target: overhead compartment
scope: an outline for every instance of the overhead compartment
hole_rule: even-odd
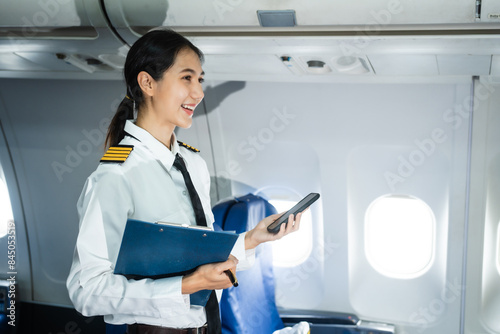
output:
[[[97,37],[97,32],[89,20],[82,0],[43,0],[39,1],[27,0],[18,0],[14,1],[3,1],[0,16],[0,37],[21,38],[25,38],[29,39],[36,38],[93,38]]]
[[[331,29],[378,24],[383,26],[421,24],[444,24],[471,23],[475,21],[475,0],[444,0],[440,1],[430,0],[360,0],[356,1],[326,0],[315,0],[303,1],[299,0],[279,1],[258,0],[254,1],[234,0],[216,0],[214,1],[192,1],[190,6],[186,6],[185,2],[171,2],[167,16],[166,25],[180,27],[225,27],[230,26],[255,28],[260,26],[257,11],[268,10],[295,10],[297,27],[327,27]]]
[[[262,32],[271,31],[285,31],[289,33],[301,31],[358,31],[364,28],[372,31],[402,29],[411,30],[446,29],[452,27],[466,29],[478,23],[500,23],[500,6],[496,0],[419,0],[360,0],[352,1],[330,0],[310,0],[306,2],[299,0],[278,1],[256,0],[252,1],[236,0],[195,0],[185,1],[151,0],[143,2],[132,0],[117,1],[113,0],[18,0],[3,2],[0,14],[0,37],[14,34],[28,38],[37,37],[96,38],[99,34],[98,29],[109,25],[129,44],[152,27],[167,26],[182,31],[189,31],[204,34],[213,31],[241,32],[246,31]],[[263,19],[264,15],[274,20],[284,12],[292,15],[291,21],[273,21],[277,24],[266,25]],[[484,25],[475,25],[476,28],[488,28]]]
[[[181,1],[156,0],[140,3],[134,0],[115,1],[111,0],[104,0],[105,7],[112,24],[128,41],[156,26],[168,26],[180,31],[186,31],[202,34],[218,31],[242,32],[247,31],[260,32],[284,30],[289,33],[312,30],[317,31],[358,31],[368,27],[372,31],[399,29],[412,30],[444,29],[451,26],[468,25],[479,22],[478,11],[480,7],[476,4],[476,0],[444,0],[440,1],[430,0],[360,0],[356,1],[324,0],[315,0],[303,1],[299,0],[277,1],[257,0],[253,1],[235,0],[221,0],[207,1],[203,0]],[[276,25],[264,25],[260,14],[275,14]],[[279,20],[290,13],[289,19]]]

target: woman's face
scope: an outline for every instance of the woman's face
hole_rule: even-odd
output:
[[[192,117],[196,107],[200,103],[204,96],[202,85],[204,73],[202,69],[199,57],[193,50],[187,48],[182,50],[178,53],[174,63],[163,75],[163,77],[155,83],[151,100],[151,106],[157,122],[161,124],[178,126],[182,128],[189,128],[192,123]]]

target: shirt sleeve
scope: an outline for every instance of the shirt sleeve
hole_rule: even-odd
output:
[[[87,180],[77,205],[80,218],[80,228],[76,244],[72,265],[67,281],[69,295],[76,309],[85,316],[106,315],[120,315],[160,317],[173,317],[186,314],[189,310],[189,305],[181,293],[182,277],[176,277],[154,280],[150,279],[130,280],[121,275],[114,275],[113,270],[116,262],[127,217],[133,212],[134,208],[129,188],[124,177],[120,172],[119,167],[105,173],[95,173]]]
[[[238,259],[237,271],[248,269],[254,265],[255,259],[255,249],[245,250],[245,238],[246,232],[240,234],[230,254],[234,256]]]

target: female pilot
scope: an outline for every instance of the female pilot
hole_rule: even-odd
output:
[[[200,266],[191,274],[170,278],[133,280],[113,274],[127,218],[151,222],[165,221],[195,225],[202,219],[210,227],[213,222],[209,194],[210,176],[205,163],[194,148],[177,141],[174,131],[176,127],[189,128],[197,106],[204,97],[202,86],[204,74],[202,67],[203,53],[179,33],[168,30],[153,30],[143,36],[131,47],[126,60],[124,71],[127,93],[120,105],[108,129],[106,144],[126,154],[106,154],[96,170],[88,178],[77,204],[80,221],[80,227],[67,286],[70,297],[76,309],[85,316],[102,315],[108,324],[128,324],[128,333],[221,333],[217,298],[211,298],[205,307],[190,304],[189,294],[206,289],[210,290],[225,289],[232,285],[225,271],[245,268],[251,264],[255,247],[261,243],[278,239],[298,229],[300,224],[300,214],[291,217],[276,235],[268,233],[266,227],[279,216],[275,214],[264,219],[252,230],[240,235],[227,261]],[[186,167],[202,206],[202,211],[195,208],[178,161]],[[143,256],[168,256],[168,254],[146,254]]]

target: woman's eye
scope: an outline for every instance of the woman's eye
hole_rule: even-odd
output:
[[[202,83],[206,80],[204,78],[199,78],[199,83]]]
[[[189,81],[191,80],[191,76],[189,75],[182,78]]]

